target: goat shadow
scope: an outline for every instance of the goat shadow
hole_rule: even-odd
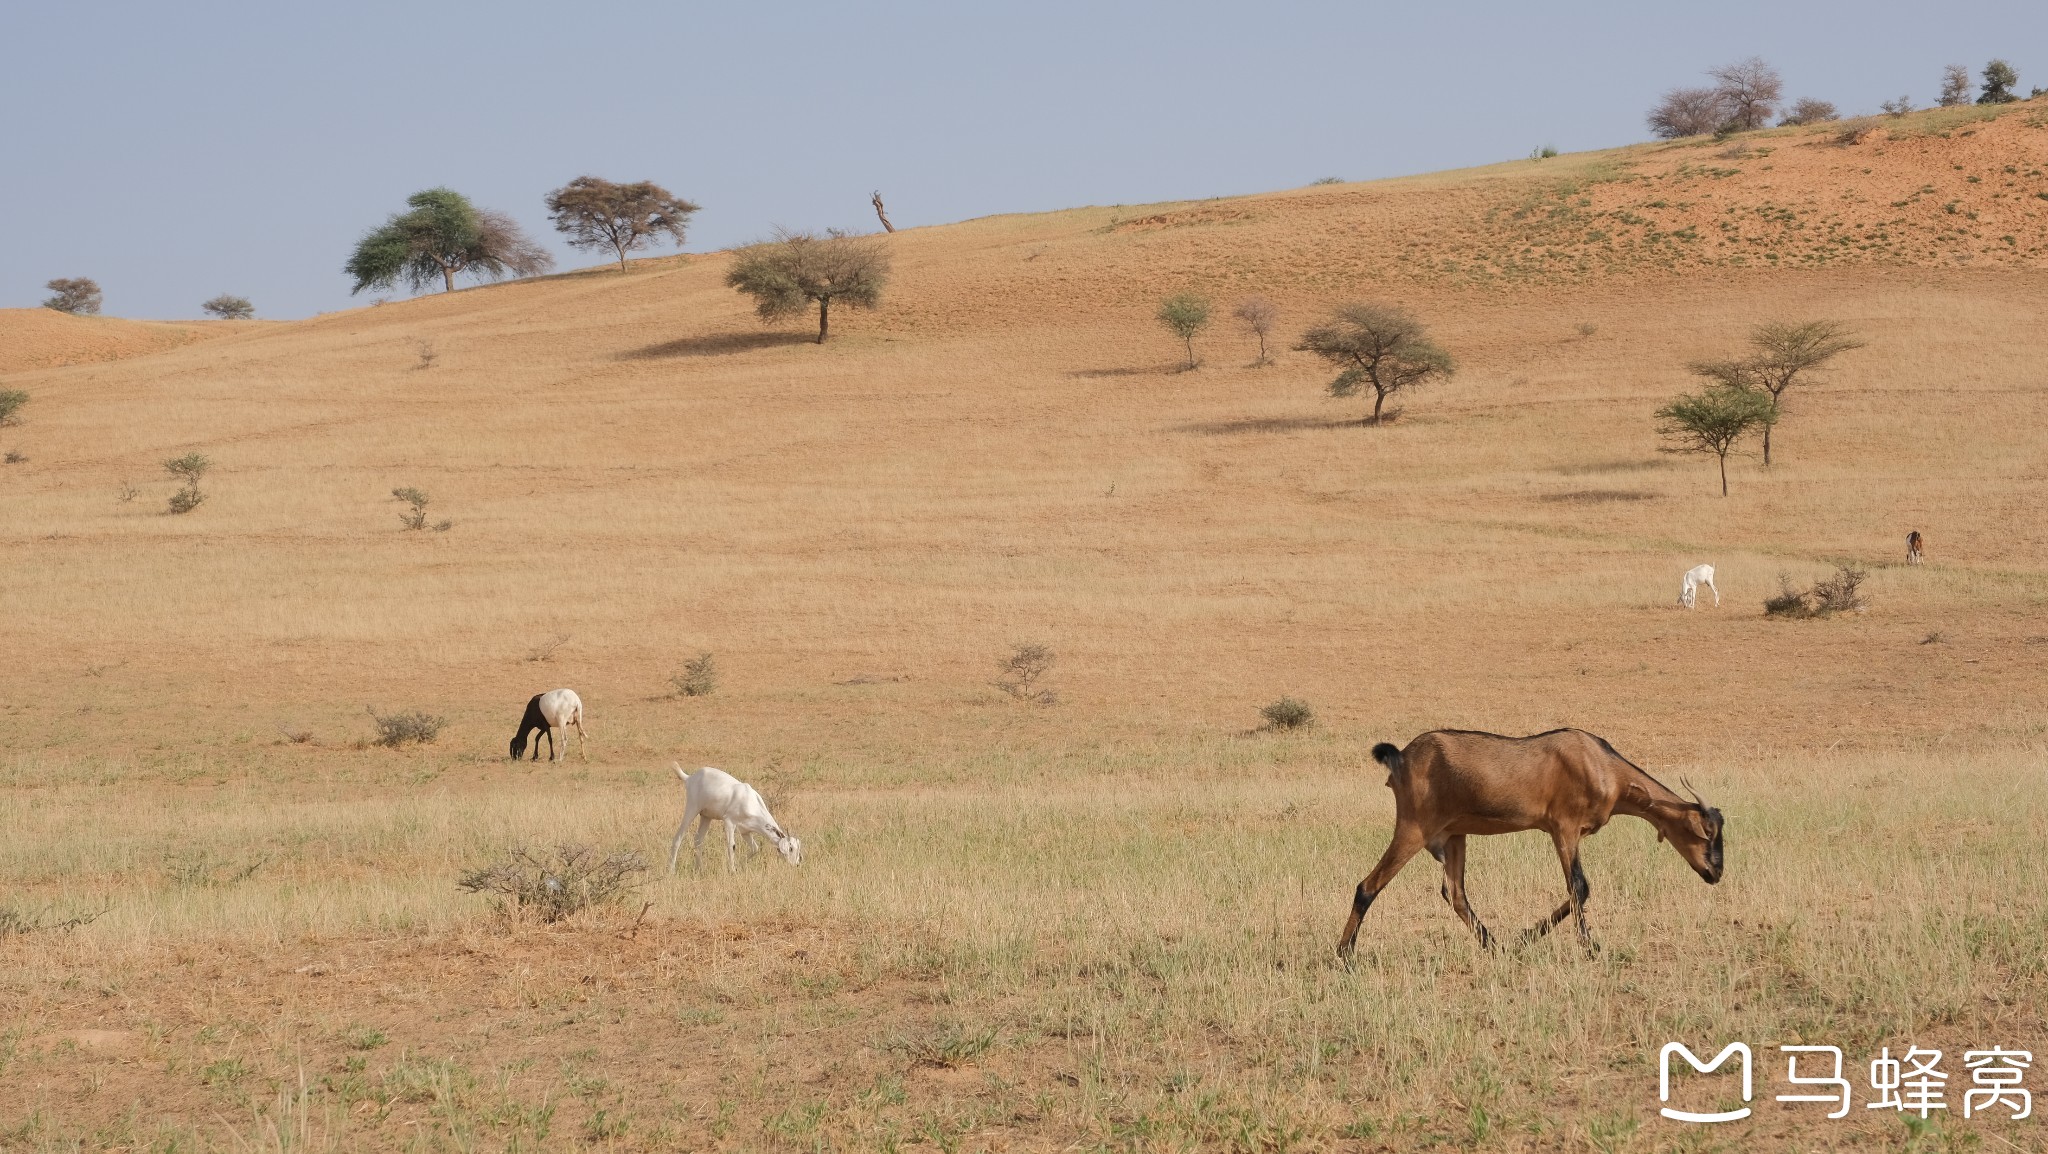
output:
[[[620,353],[617,359],[626,360],[661,359],[683,357],[724,355],[799,344],[816,343],[814,336],[800,333],[771,331],[763,332],[713,334],[680,338]]]

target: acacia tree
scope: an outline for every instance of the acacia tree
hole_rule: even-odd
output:
[[[82,278],[59,278],[48,281],[45,287],[54,294],[43,302],[44,307],[75,315],[97,315],[100,311],[102,301],[100,288],[93,279]]]
[[[1755,327],[1751,333],[1752,355],[1742,360],[1697,362],[1689,366],[1693,372],[1725,387],[1753,389],[1766,396],[1773,418],[1762,430],[1763,464],[1771,464],[1771,429],[1782,416],[1782,400],[1785,393],[1808,374],[1817,371],[1839,354],[1865,347],[1865,343],[1839,322],[1822,320],[1799,323],[1772,322]]]
[[[1944,67],[1941,90],[1937,102],[1938,106],[1947,107],[1963,105],[1970,102],[1971,81],[1967,67],[1960,64],[1952,64]]]
[[[811,301],[818,305],[819,324],[817,342],[823,344],[828,334],[830,308],[835,301],[862,308],[878,307],[891,270],[891,256],[884,238],[829,230],[825,236],[778,229],[774,239],[739,250],[725,281],[731,287],[755,298],[757,311],[764,321],[803,312]]]
[[[1767,124],[1782,93],[1782,79],[1776,70],[1759,57],[1752,57],[1708,71],[1728,109],[1727,119],[1723,127],[1741,131],[1755,130]]]
[[[1428,338],[1424,324],[1399,307],[1358,301],[1337,307],[1326,322],[1307,331],[1297,348],[1314,353],[1342,368],[1328,389],[1333,396],[1349,397],[1369,387],[1376,397],[1372,414],[1362,423],[1374,426],[1381,424],[1385,399],[1400,391],[1455,372],[1455,365],[1451,355]]]
[[[1689,136],[1703,135],[1717,131],[1728,118],[1728,110],[1721,93],[1716,88],[1679,88],[1668,91],[1647,115],[1647,123],[1653,134],[1662,139],[1676,139]]]
[[[1810,125],[1838,120],[1840,116],[1835,105],[1829,101],[1813,98],[1802,98],[1784,113],[1780,121],[1781,125],[1796,126]]]
[[[1682,395],[1655,412],[1660,422],[1657,431],[1672,442],[1661,450],[1676,453],[1710,453],[1718,457],[1722,495],[1728,496],[1726,458],[1743,437],[1760,427],[1766,429],[1778,418],[1768,396],[1755,389],[1715,385],[1696,395]]]
[[[201,307],[206,312],[220,319],[251,319],[254,314],[254,306],[248,299],[228,294],[222,294],[203,302]]]
[[[666,235],[679,249],[684,242],[688,218],[701,207],[676,196],[652,182],[616,183],[590,176],[582,176],[549,193],[544,200],[555,228],[569,237],[571,247],[594,249],[614,248],[621,272],[625,272],[627,252],[651,244]]]
[[[407,199],[409,211],[391,216],[386,223],[363,235],[343,270],[356,279],[352,294],[368,288],[388,289],[403,281],[412,292],[422,291],[438,277],[452,293],[458,272],[483,281],[534,275],[552,268],[553,258],[504,213],[475,207],[465,196],[441,186],[416,193]]]
[[[1156,314],[1157,320],[1185,342],[1187,357],[1187,369],[1192,370],[1198,366],[1192,347],[1192,338],[1210,324],[1211,306],[1209,300],[1198,294],[1185,292],[1164,298]]]
[[[2018,83],[2018,73],[2009,63],[2001,59],[1994,59],[1987,64],[1982,73],[1983,85],[1977,104],[2000,104],[2013,102],[2019,99],[2012,90]]]
[[[1231,314],[1246,330],[1257,338],[1259,350],[1257,365],[1266,365],[1272,360],[1268,354],[1267,341],[1277,323],[1278,308],[1271,300],[1263,296],[1255,295],[1243,299],[1234,306]]]

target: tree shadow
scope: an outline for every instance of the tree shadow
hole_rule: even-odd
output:
[[[1221,436],[1260,433],[1327,430],[1345,428],[1364,428],[1362,422],[1356,418],[1344,419],[1289,417],[1245,418],[1235,420],[1189,424],[1177,427],[1179,431],[1211,436]]]
[[[624,352],[617,356],[622,360],[661,359],[682,357],[726,355],[761,349],[815,343],[814,335],[783,331],[713,334],[681,338]]]

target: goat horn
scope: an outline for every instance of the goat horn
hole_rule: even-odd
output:
[[[1691,794],[1695,802],[1703,808],[1707,808],[1704,800],[1688,779],[1681,777],[1681,785]]]

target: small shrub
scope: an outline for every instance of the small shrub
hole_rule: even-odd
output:
[[[117,503],[130,503],[140,495],[141,490],[129,481],[124,479],[117,490]]]
[[[539,663],[551,661],[559,647],[571,639],[571,634],[557,634],[549,640],[531,648],[526,657],[526,661]]]
[[[1902,95],[1897,100],[1881,102],[1880,108],[1887,115],[1894,118],[1902,118],[1913,110],[1913,105],[1909,95]]]
[[[437,359],[438,353],[432,341],[428,340],[419,340],[416,347],[418,359],[415,366],[415,370],[425,370],[431,368]]]
[[[446,532],[453,528],[454,522],[451,520],[444,520],[437,522],[432,526],[433,531],[438,532]]]
[[[28,462],[28,457],[24,453],[17,449],[10,449],[4,455],[4,463],[9,464],[16,464]]]
[[[681,670],[670,678],[670,682],[677,696],[694,697],[708,696],[715,691],[718,677],[714,656],[708,650],[685,662]]]
[[[244,864],[225,858],[215,858],[210,852],[202,851],[167,858],[165,868],[166,875],[178,885],[199,888],[220,888],[238,884],[254,876],[269,860],[268,856],[257,857]]]
[[[1589,322],[1587,323],[1582,323],[1577,326],[1577,332],[1581,338],[1591,338],[1597,331],[1597,325]]]
[[[1315,725],[1315,715],[1311,706],[1304,702],[1287,696],[1283,697],[1261,709],[1261,715],[1266,719],[1267,728],[1278,731],[1309,727]]]
[[[290,744],[300,745],[309,744],[313,741],[315,734],[310,730],[296,730],[280,726],[278,731],[283,739]]]
[[[407,744],[425,744],[435,741],[446,723],[446,719],[420,711],[388,714],[378,714],[373,707],[366,707],[379,733],[375,744],[389,748],[397,748]]]
[[[187,513],[198,507],[206,498],[199,488],[199,483],[212,464],[210,459],[202,454],[195,452],[165,460],[162,467],[173,476],[183,482],[181,489],[169,498],[167,506],[169,514],[177,515]]]
[[[172,515],[180,515],[188,513],[195,509],[206,500],[206,495],[195,487],[177,489],[167,500],[167,512]]]
[[[1779,575],[1780,592],[1765,601],[1766,616],[1796,619],[1820,618],[1843,612],[1862,612],[1867,606],[1867,602],[1860,592],[1860,586],[1867,576],[1866,572],[1848,565],[1838,565],[1835,573],[1802,591],[1794,588],[1787,576]]]
[[[523,847],[513,848],[504,860],[467,872],[458,879],[457,886],[469,892],[490,894],[499,899],[496,906],[501,912],[525,911],[536,915],[543,923],[554,923],[582,911],[617,903],[642,883],[649,867],[636,851],[617,851],[601,856],[590,846],[564,843],[550,855],[541,855]]]
[[[420,489],[413,487],[394,488],[391,492],[393,497],[408,504],[409,510],[398,515],[405,530],[417,531],[426,528],[426,515],[424,510],[430,502],[430,496]]]
[[[13,425],[19,423],[19,410],[31,399],[30,394],[22,390],[0,390],[0,425]]]
[[[9,906],[0,906],[0,938],[49,931],[66,931],[90,924],[107,911],[101,911],[52,920],[49,910],[35,911],[22,910]]]
[[[251,319],[254,314],[254,306],[248,299],[227,294],[222,294],[204,302],[201,307],[206,312],[220,319]]]
[[[1311,186],[1318,186],[1335,185],[1345,183],[1344,178],[1333,176],[1328,176],[1311,181]]]
[[[1038,688],[1038,681],[1056,664],[1056,656],[1047,646],[1021,643],[1014,645],[1011,655],[999,663],[1000,676],[992,684],[996,688],[1017,700],[1049,705],[1058,703],[1057,693],[1049,689]]]
[[[1560,154],[1554,146],[1546,145],[1531,151],[1530,159],[1539,160],[1553,158]]]

